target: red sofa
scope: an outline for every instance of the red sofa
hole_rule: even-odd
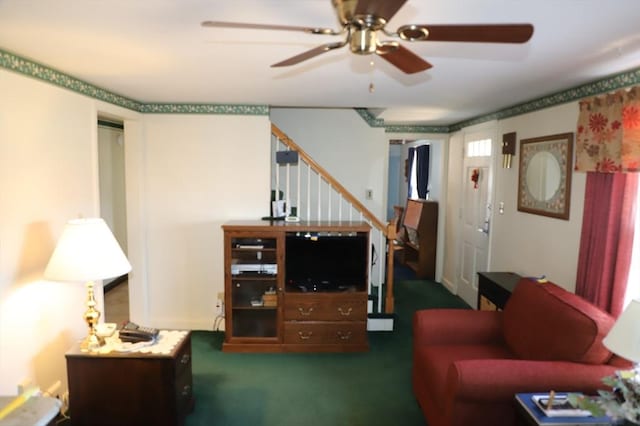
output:
[[[422,310],[415,313],[413,321],[413,368],[412,373],[413,391],[429,426],[448,426],[479,425],[496,426],[517,424],[514,394],[522,392],[573,391],[592,393],[604,387],[600,379],[616,370],[630,365],[627,361],[615,356],[603,346],[602,340],[615,321],[612,317],[579,297],[552,283],[540,283],[527,279],[521,279],[502,312],[449,309]]]

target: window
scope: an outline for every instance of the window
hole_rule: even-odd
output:
[[[639,184],[638,189],[636,209],[635,234],[634,235],[633,250],[627,286],[625,295],[624,306],[626,307],[631,300],[640,298],[640,186]]]
[[[409,164],[408,185],[408,197],[412,199],[429,199],[430,154],[430,144],[425,144],[415,147],[409,148],[408,159]]]
[[[491,157],[491,139],[484,139],[482,140],[478,140],[467,143],[467,150],[466,157]]]

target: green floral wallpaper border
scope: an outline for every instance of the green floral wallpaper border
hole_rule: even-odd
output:
[[[269,107],[266,105],[240,105],[210,104],[182,104],[160,103],[149,103],[141,105],[140,112],[145,113],[151,113],[192,114],[216,114],[239,115],[269,115]]]
[[[108,91],[70,76],[64,73],[2,50],[0,50],[0,67],[64,88],[68,89],[87,96],[113,104],[132,110],[139,111],[142,105],[141,103],[131,99]]]
[[[483,122],[496,119],[502,119],[527,113],[578,100],[586,97],[598,95],[634,85],[640,84],[640,67],[632,70],[620,73],[594,82],[588,83],[563,91],[515,105],[493,113],[457,123],[449,127],[451,132],[456,131],[469,126]]]
[[[175,103],[143,103],[106,90],[30,60],[0,49],[0,67],[12,71],[56,85],[96,99],[142,113],[200,114],[269,115],[269,105],[186,104]],[[607,92],[634,85],[640,84],[640,68],[631,70],[560,92],[515,105],[504,109],[447,126],[397,125],[385,125],[384,120],[375,118],[370,112],[363,108],[355,108],[356,112],[372,127],[383,127],[386,133],[450,133],[472,125],[496,119],[502,119],[523,114]]]
[[[269,107],[265,105],[235,105],[213,104],[179,104],[157,103],[143,103],[111,92],[51,68],[0,49],[0,67],[64,88],[68,89],[83,95],[142,113],[205,114],[269,115]]]

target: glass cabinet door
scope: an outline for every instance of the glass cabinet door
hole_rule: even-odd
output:
[[[277,238],[248,238],[232,237],[230,241],[231,247],[231,281],[230,285],[232,314],[231,331],[231,336],[241,338],[276,338],[278,334],[278,281]]]

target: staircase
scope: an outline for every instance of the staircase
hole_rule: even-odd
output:
[[[393,240],[393,226],[382,222],[373,214],[355,197],[293,141],[276,126],[272,123],[271,130],[272,173],[271,188],[277,200],[284,200],[289,213],[298,217],[303,221],[363,221],[371,225],[370,240],[373,248],[370,253],[369,265],[370,265],[368,290],[369,298],[369,317],[370,329],[392,329],[393,319],[393,256],[386,257],[388,242]],[[289,162],[295,152],[298,156],[297,161]],[[296,207],[294,213],[289,206]],[[280,152],[280,162],[277,156]],[[282,154],[283,151],[291,154]]]

